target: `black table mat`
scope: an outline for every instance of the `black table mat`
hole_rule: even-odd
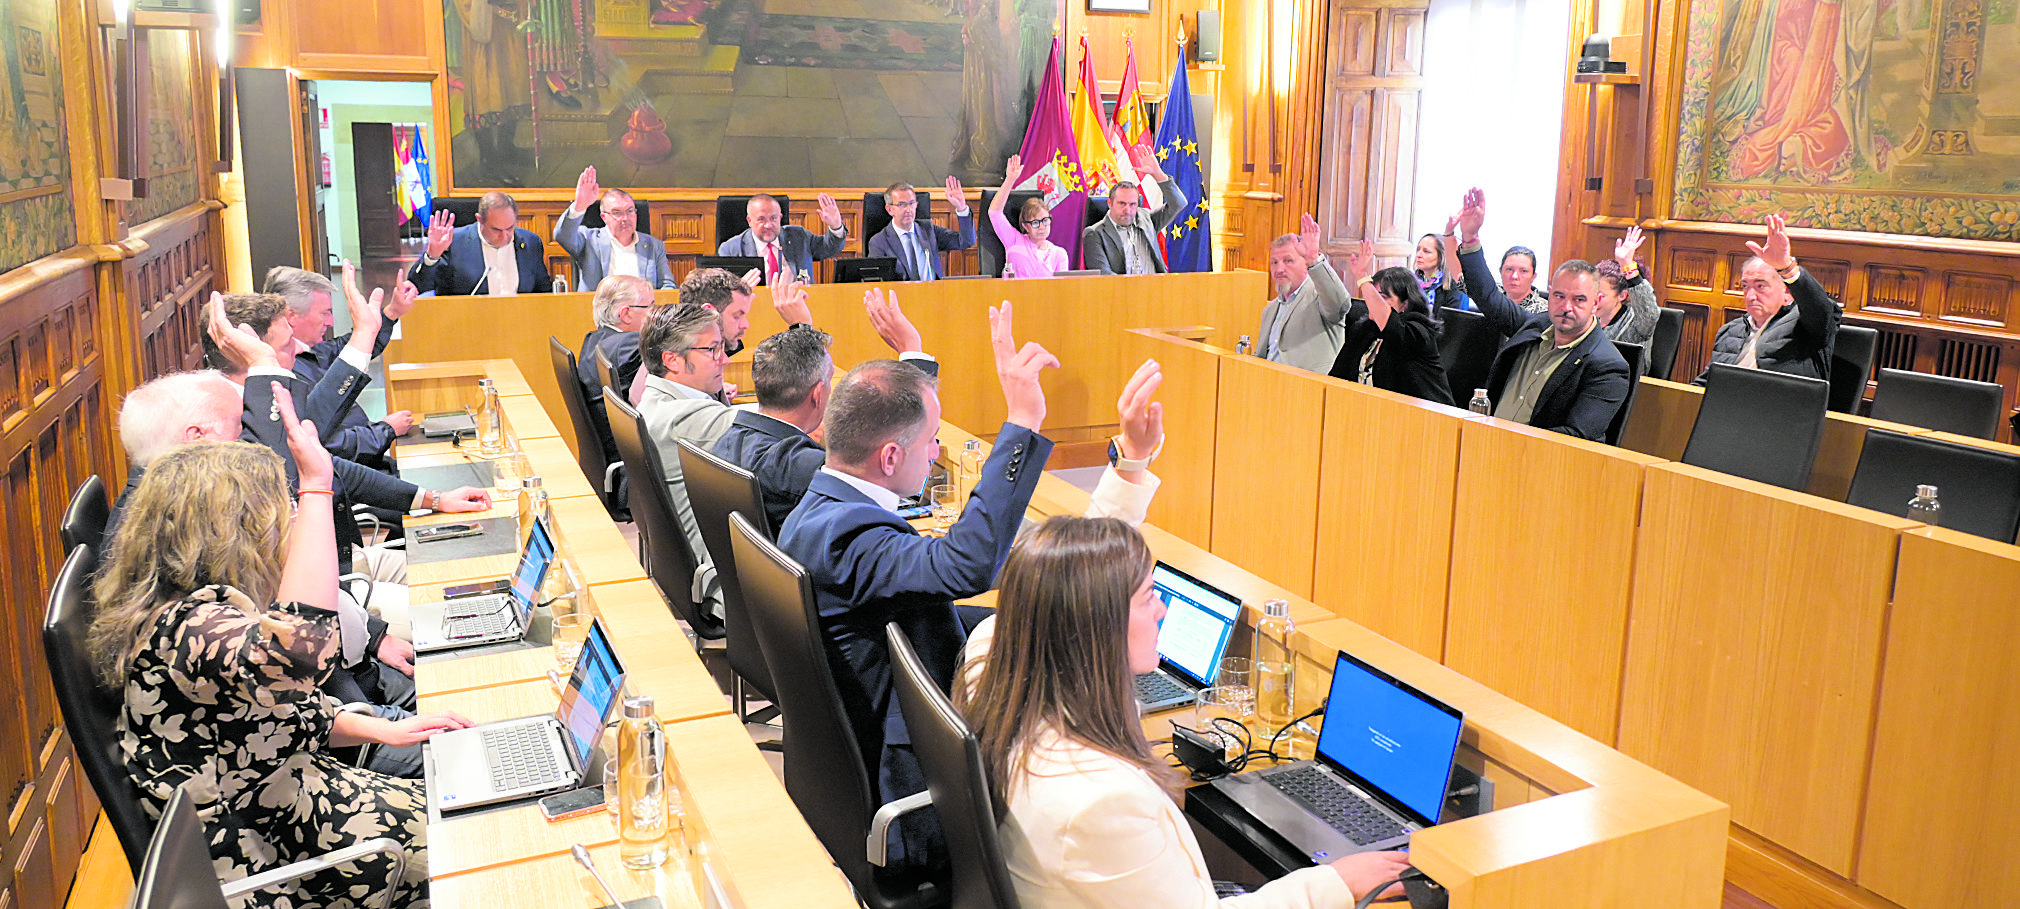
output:
[[[401,469],[400,478],[423,488],[438,491],[445,491],[467,486],[482,489],[491,489],[495,482],[495,467],[490,461],[471,461],[466,463]]]
[[[417,536],[419,528],[407,528],[406,545],[409,564],[423,564],[451,560],[514,553],[519,549],[516,518],[501,517],[468,521],[483,531],[478,535],[426,542],[419,541]]]

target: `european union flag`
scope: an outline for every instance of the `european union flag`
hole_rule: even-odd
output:
[[[1212,272],[1212,249],[1209,203],[1205,196],[1205,181],[1201,170],[1197,134],[1184,59],[1182,54],[1172,80],[1157,134],[1155,150],[1160,166],[1184,194],[1188,203],[1165,233],[1168,266],[1171,272]]]

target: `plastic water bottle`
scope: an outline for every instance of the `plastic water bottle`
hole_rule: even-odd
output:
[[[663,729],[654,714],[654,702],[650,696],[627,697],[623,704],[623,717],[619,730],[619,775],[618,786],[621,859],[625,867],[635,870],[650,870],[663,864],[668,856],[669,808],[666,768],[666,743]]]
[[[1256,698],[1256,711],[1268,734],[1273,734],[1293,719],[1294,671],[1294,652],[1292,644],[1294,625],[1289,613],[1289,602],[1279,599],[1265,601],[1252,638],[1252,656],[1253,686]]]
[[[976,439],[969,439],[964,442],[958,465],[957,495],[964,504],[972,494],[981,476],[985,459],[981,450],[982,442]]]
[[[1918,485],[1916,494],[1908,504],[1908,518],[1932,527],[1940,526],[1941,509],[1937,487],[1930,485]]]
[[[504,452],[504,443],[502,421],[502,410],[494,383],[490,378],[479,379],[480,390],[483,396],[477,420],[477,428],[480,451],[485,457],[496,457]]]
[[[1002,277],[1006,279],[1013,279],[1016,277],[1014,267],[1014,265],[1006,261],[1003,270]]]
[[[1252,341],[1249,335],[1244,334],[1239,337],[1236,347],[1236,351],[1238,355],[1249,355],[1252,345]]]
[[[517,501],[517,525],[523,550],[527,537],[531,534],[534,523],[545,518],[548,510],[548,494],[539,476],[529,476],[522,479]]]
[[[1485,388],[1476,388],[1468,406],[1469,411],[1476,414],[1487,415],[1491,414],[1492,405]]]

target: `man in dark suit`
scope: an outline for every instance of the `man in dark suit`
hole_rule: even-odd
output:
[[[1150,167],[1149,175],[1157,182],[1162,198],[1160,206],[1153,212],[1143,211],[1141,187],[1130,181],[1118,181],[1110,190],[1108,216],[1083,230],[1082,247],[1082,267],[1116,275],[1163,273],[1169,270],[1158,237],[1170,227],[1187,204],[1186,196],[1158,165],[1154,155],[1145,155]]]
[[[1741,268],[1740,283],[1746,310],[1745,317],[1728,322],[1717,331],[1710,365],[1694,382],[1703,386],[1711,364],[1727,364],[1786,373],[1829,381],[1836,335],[1842,323],[1842,306],[1809,274],[1799,267],[1792,256],[1783,218],[1777,214],[1767,218],[1767,244],[1745,241],[1753,255]]]
[[[572,258],[576,291],[593,291],[609,275],[627,275],[644,279],[652,288],[669,289],[675,285],[662,241],[638,231],[637,202],[622,189],[599,189],[594,166],[585,168],[579,178],[574,199],[555,227],[555,240]],[[587,228],[581,226],[588,207],[599,202],[605,227]]]
[[[830,259],[843,251],[847,234],[837,203],[831,195],[822,192],[818,197],[819,214],[827,230],[818,236],[798,225],[783,225],[781,208],[776,199],[768,194],[757,194],[748,201],[746,210],[749,227],[742,233],[720,244],[717,255],[756,257],[763,261],[760,270],[763,284],[775,287],[782,273],[790,268],[794,279],[803,282],[812,281],[812,261]]]
[[[437,296],[480,295],[497,296],[552,292],[552,281],[546,270],[544,241],[530,231],[517,227],[516,202],[504,192],[486,192],[479,200],[477,223],[456,228],[448,211],[437,211],[430,223],[425,254],[410,270],[409,278],[420,292],[434,292]]]
[[[340,293],[335,283],[321,274],[287,266],[275,266],[265,276],[264,293],[280,295],[286,302],[292,333],[292,370],[304,380],[304,387],[314,387],[332,367],[351,339],[353,334],[331,336],[333,302]],[[393,468],[387,454],[393,440],[409,431],[414,420],[410,411],[391,411],[383,420],[373,421],[359,408],[348,408],[337,425],[317,424],[319,436],[332,454],[384,471]],[[390,342],[397,321],[412,308],[417,292],[411,283],[403,280],[390,301],[384,301],[382,323],[368,350],[370,359],[377,359]],[[342,292],[357,322],[356,308],[369,303],[356,288],[355,270],[347,261],[343,267],[346,290]]]
[[[577,360],[577,379],[583,390],[594,428],[609,462],[621,461],[602,406],[603,384],[597,360],[599,350],[611,363],[611,383],[620,391],[630,388],[641,364],[640,335],[655,301],[652,287],[642,278],[614,274],[599,283],[592,298],[592,314],[596,327],[585,336]]]
[[[897,502],[921,488],[938,454],[937,433],[941,411],[934,380],[908,364],[880,359],[856,367],[836,385],[823,425],[829,462],[812,480],[805,497],[780,529],[779,546],[809,571],[840,696],[884,802],[924,790],[924,784],[892,686],[884,625],[894,621],[903,628],[937,683],[950,686],[966,633],[953,602],[991,590],[1053,445],[1039,433],[1046,410],[1038,373],[1058,360],[1034,342],[1018,351],[1010,337],[1010,306],[1001,311],[991,310],[992,344],[1009,414],[960,517],[941,538],[924,538],[895,513]],[[912,811],[898,822],[890,867],[931,867],[944,859],[936,816]]]
[[[868,256],[896,258],[898,279],[906,281],[929,281],[944,277],[943,252],[972,248],[977,241],[976,224],[961,184],[957,178],[950,176],[946,180],[946,197],[956,216],[960,229],[956,231],[917,221],[917,191],[908,183],[895,183],[884,191],[885,205],[891,216],[891,223],[868,243]]]
[[[1456,224],[1462,242],[1458,248],[1468,296],[1477,303],[1490,326],[1508,338],[1496,355],[1489,372],[1487,388],[1494,416],[1591,440],[1603,440],[1613,417],[1627,395],[1631,378],[1627,364],[1596,317],[1599,287],[1594,267],[1582,260],[1570,260],[1558,266],[1551,279],[1547,313],[1530,314],[1508,298],[1496,284],[1477,239],[1484,220],[1484,193],[1476,187],[1468,192]]]

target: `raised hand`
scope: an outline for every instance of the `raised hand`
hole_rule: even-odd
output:
[[[1636,268],[1635,254],[1646,239],[1638,226],[1630,226],[1621,240],[1617,241],[1614,250],[1614,258],[1624,272]]]
[[[808,302],[806,284],[790,274],[789,269],[787,274],[782,274],[779,283],[772,288],[772,304],[781,317],[789,325],[802,324],[811,324],[813,320]]]
[[[1023,169],[1021,155],[1012,155],[1006,163],[1005,172],[1005,179],[1003,184],[1002,191],[1007,192],[1019,183],[1024,174]]]
[[[1132,147],[1131,152],[1132,159],[1142,161],[1147,175],[1156,182],[1164,182],[1170,178],[1162,169],[1154,152],[1148,145],[1139,144]]]
[[[298,489],[333,489],[333,466],[330,454],[320,441],[314,422],[298,420],[291,393],[282,382],[271,382],[276,409],[280,412],[289,449],[298,471]]]
[[[843,225],[842,217],[838,204],[832,195],[822,192],[817,195],[819,217],[830,231],[841,229]]]
[[[992,347],[998,375],[1003,388],[1008,409],[1007,422],[1023,427],[1034,432],[1040,431],[1047,408],[1039,379],[1042,369],[1060,367],[1057,358],[1036,342],[1027,342],[1021,349],[1016,346],[1013,337],[1012,305],[1006,299],[1000,307],[991,307],[989,311]]]
[[[755,268],[746,271],[741,277],[741,281],[745,285],[747,289],[755,289],[759,284],[762,278],[762,274],[760,270]]]
[[[601,194],[594,165],[585,168],[578,177],[572,206],[574,211],[579,214],[586,211],[589,206],[597,201]]]
[[[1346,260],[1348,275],[1353,281],[1355,290],[1357,293],[1361,279],[1372,277],[1375,270],[1375,260],[1372,240],[1362,239],[1356,248],[1347,253]]]
[[[1306,262],[1308,266],[1317,262],[1320,255],[1320,235],[1319,226],[1310,213],[1303,213],[1300,219],[1300,230],[1297,241],[1296,250]]]
[[[1117,403],[1122,439],[1120,444],[1122,457],[1132,460],[1143,460],[1156,452],[1164,437],[1162,403],[1152,399],[1162,381],[1161,366],[1153,359],[1142,363],[1127,383]]]
[[[965,211],[968,207],[963,186],[956,176],[949,175],[946,180],[945,187],[947,200],[954,211]]]
[[[426,258],[433,260],[441,258],[449,248],[453,240],[454,233],[453,214],[446,210],[438,210],[431,216],[427,234]]]
[[[418,288],[409,281],[402,279],[396,287],[390,301],[382,308],[385,319],[398,320],[411,311],[419,297]]]
[[[367,357],[371,356],[383,318],[382,313],[383,289],[375,288],[369,298],[362,293],[357,278],[356,268],[350,260],[344,259],[341,268],[341,277],[347,305],[352,322],[351,341],[346,345],[357,349],[362,341],[362,351]]]
[[[1476,187],[1471,189],[1465,194],[1457,220],[1460,233],[1458,238],[1463,242],[1471,242],[1477,239],[1485,217],[1485,202],[1484,191]]]
[[[864,307],[878,335],[897,353],[916,352],[924,350],[921,334],[901,310],[895,289],[887,293],[874,286],[864,294]]]
[[[1779,214],[1770,214],[1766,220],[1767,234],[1765,245],[1758,244],[1750,240],[1745,242],[1748,249],[1770,267],[1778,272],[1786,271],[1794,262],[1791,252],[1784,218]]]
[[[205,307],[207,331],[223,355],[239,369],[277,366],[277,353],[259,335],[246,325],[232,326],[225,317],[222,296],[214,291]]]

